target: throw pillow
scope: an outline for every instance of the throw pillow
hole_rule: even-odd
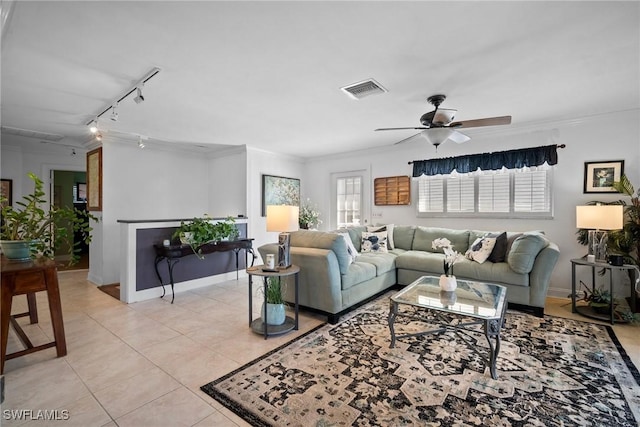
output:
[[[362,253],[384,253],[388,252],[387,247],[387,232],[386,231],[382,232],[362,232],[361,249]]]
[[[489,256],[488,260],[494,263],[502,262],[506,262],[507,244],[508,246],[507,233],[505,232],[498,233],[489,233],[485,236],[496,238],[495,246]]]
[[[342,235],[344,238],[347,245],[347,250],[349,254],[351,257],[351,262],[354,262],[359,254],[358,253],[352,241],[348,232],[349,231],[343,230],[345,231],[336,231],[336,233]]]
[[[548,245],[548,240],[540,234],[536,233],[526,233],[515,239],[507,257],[507,261],[511,269],[517,273],[526,274],[530,273],[533,267],[536,257],[541,250]]]
[[[489,257],[494,247],[495,247],[496,239],[495,237],[490,237],[482,236],[484,237],[477,238],[469,249],[464,255],[469,259],[475,261],[481,264],[485,262]]]
[[[367,232],[380,232],[387,231],[387,249],[391,251],[395,247],[393,238],[394,230],[394,224],[386,224],[388,225],[367,226]]]

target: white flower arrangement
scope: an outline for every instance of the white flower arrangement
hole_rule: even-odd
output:
[[[449,240],[445,238],[439,238],[432,241],[432,248],[435,249],[442,248],[445,255],[443,263],[444,267],[444,274],[449,277],[449,271],[453,276],[453,266],[461,257],[460,253],[454,250],[453,251],[453,246]]]
[[[316,227],[323,222],[319,219],[320,215],[319,210],[314,206],[312,206],[309,198],[307,198],[305,203],[301,204],[299,211],[299,227],[303,229],[309,229],[315,226]]]

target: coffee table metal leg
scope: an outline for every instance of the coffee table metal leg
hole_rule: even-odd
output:
[[[489,348],[489,367],[492,379],[498,379],[496,369],[497,359],[500,349],[500,330],[503,319],[491,319],[484,322],[484,332],[488,342]]]
[[[396,337],[394,327],[394,323],[398,313],[398,304],[393,301],[390,301],[390,309],[388,319],[388,323],[391,335],[391,339],[390,348],[394,348],[395,344]]]

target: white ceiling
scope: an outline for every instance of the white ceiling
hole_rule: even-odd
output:
[[[416,131],[374,132],[377,127],[419,126],[419,116],[433,109],[425,100],[436,92],[448,95],[443,107],[458,108],[457,121],[512,114],[513,127],[640,108],[640,2],[434,2],[361,2],[295,2],[143,1],[137,2],[3,1],[3,15],[13,5],[2,39],[1,126],[62,135],[61,144],[87,146],[92,138],[85,124],[130,89],[154,66],[162,71],[145,85],[145,102],[137,105],[131,96],[120,104],[118,122],[112,122],[106,113],[101,123],[108,137],[149,137],[148,146],[158,141],[217,148],[243,144],[304,158],[391,145]],[[339,88],[372,77],[388,89],[388,93],[353,101]]]

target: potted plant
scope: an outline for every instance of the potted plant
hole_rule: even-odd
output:
[[[268,325],[281,325],[286,321],[285,308],[285,302],[282,295],[283,287],[281,279],[277,277],[268,277],[266,290],[264,296],[266,300],[267,319],[265,320],[264,305],[262,309],[262,321]]]
[[[235,225],[235,219],[230,216],[224,220],[216,222],[206,213],[203,217],[197,217],[188,222],[182,221],[180,227],[173,233],[172,238],[176,238],[180,239],[181,243],[190,245],[194,253],[200,258],[205,258],[202,254],[202,246],[206,244],[216,243],[221,241],[236,239],[239,234],[237,227]]]
[[[50,206],[45,210],[47,203],[43,186],[43,182],[36,174],[29,172],[28,176],[34,183],[34,191],[24,196],[22,201],[14,202],[19,208],[6,204],[1,208],[0,235],[0,245],[5,256],[10,259],[19,260],[31,259],[40,256],[53,259],[60,248],[67,250],[70,256],[69,266],[75,264],[79,259],[80,241],[73,241],[74,233],[80,232],[83,242],[88,244],[91,240],[91,228],[89,220],[99,221],[96,217],[87,212],[79,210],[75,208]],[[0,196],[0,202],[7,203],[6,198]]]
[[[323,222],[319,219],[320,213],[316,208],[311,205],[310,199],[307,199],[305,203],[301,205],[299,212],[299,229],[309,229],[313,227],[316,227]]]

